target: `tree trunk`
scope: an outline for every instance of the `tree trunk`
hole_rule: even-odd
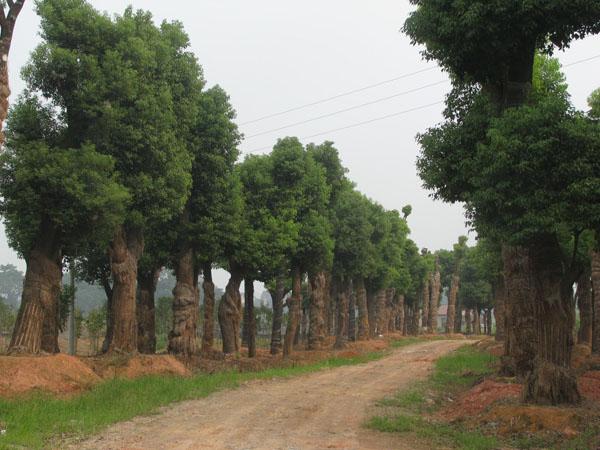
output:
[[[310,296],[310,319],[309,323],[308,350],[316,350],[322,348],[325,341],[325,333],[326,329],[325,320],[325,309],[326,275],[323,271],[309,276],[309,284],[311,289]]]
[[[236,353],[240,351],[241,342],[240,341],[240,328],[242,312],[241,309],[241,296],[239,290],[243,277],[242,271],[240,267],[234,263],[230,263],[230,277],[224,294],[219,304],[218,312],[218,316],[223,342],[223,352],[226,354]]]
[[[367,292],[365,288],[364,279],[362,278],[358,278],[356,288],[356,294],[358,310],[358,340],[360,341],[369,339],[369,317],[367,301]]]
[[[403,295],[399,295],[398,298],[398,303],[397,308],[398,306],[397,324],[396,327],[397,331],[399,331],[404,335],[406,334],[405,327],[405,296]]]
[[[371,338],[375,337],[377,324],[376,319],[376,306],[377,308],[376,294],[369,289],[367,292],[367,309],[368,315],[369,335]]]
[[[447,317],[446,326],[446,333],[449,334],[454,333],[456,313],[456,303],[460,280],[459,273],[454,273],[451,280],[451,284],[448,299]]]
[[[588,268],[580,277],[577,283],[577,301],[580,313],[580,328],[578,334],[578,343],[592,346],[593,322],[593,313],[590,269]]]
[[[62,256],[59,248],[55,243],[55,233],[43,231],[27,257],[27,267],[23,286],[22,299],[8,352],[12,354],[35,354],[41,351],[49,353],[58,353],[59,298],[62,278]]]
[[[472,334],[478,335],[476,336],[481,335],[481,326],[480,311],[479,307],[478,307],[473,310],[473,327],[474,333]]]
[[[472,325],[472,321],[471,310],[469,309],[465,309],[464,312],[465,330],[465,334],[470,335],[473,333]]]
[[[383,335],[385,331],[386,319],[386,289],[381,289],[377,292],[376,299],[376,335]]]
[[[244,282],[245,298],[245,318],[247,322],[246,329],[247,337],[246,335],[248,350],[248,356],[252,358],[256,356],[256,321],[254,309],[254,280],[246,278]]]
[[[441,275],[439,265],[439,259],[436,259],[436,269],[433,275],[432,280],[432,286],[430,296],[431,302],[429,308],[428,327],[431,333],[437,333],[437,318],[440,301],[441,289]]]
[[[428,327],[429,307],[431,302],[430,297],[430,274],[428,274],[426,280],[424,281],[422,293],[422,301],[421,324],[421,329],[423,333],[428,333]]]
[[[292,272],[292,295],[288,302],[288,312],[289,318],[284,339],[283,354],[284,358],[291,356],[293,348],[293,343],[299,326],[300,316],[300,311],[302,299],[302,273],[300,268],[295,267]]]
[[[103,287],[107,298],[106,309],[106,330],[101,350],[102,353],[107,353],[109,348],[112,341],[113,334],[114,330],[114,317],[112,303],[112,287],[108,279],[103,277],[101,281]]]
[[[169,335],[168,352],[172,354],[180,355],[188,357],[198,352],[197,335],[197,331],[199,315],[199,299],[198,278],[199,274],[196,262],[195,253],[191,247],[182,250],[177,259],[175,266],[176,284],[173,290],[173,327]]]
[[[212,351],[214,343],[214,327],[215,287],[212,278],[212,270],[211,263],[205,263],[203,269],[203,275],[204,309],[203,331],[202,340],[202,345],[201,349],[203,353],[208,353]]]
[[[496,331],[495,340],[499,342],[504,341],[505,337],[506,314],[505,311],[505,292],[504,279],[501,275],[497,280],[497,281],[494,287],[494,311],[496,322]]]
[[[273,311],[272,327],[271,346],[271,354],[274,355],[278,354],[282,346],[282,335],[281,331],[283,318],[283,302],[285,294],[285,283],[283,279],[279,278],[276,281],[275,291],[271,292]]]
[[[3,12],[0,22],[0,88],[0,148],[4,143],[3,122],[6,120],[8,112],[8,102],[10,94],[9,81],[8,61],[12,40],[16,20],[24,4],[24,0],[18,0],[9,5],[8,12],[4,12],[4,1],[2,6]]]
[[[591,263],[591,281],[593,293],[593,326],[592,349],[592,353],[600,355],[600,250],[594,250],[591,255],[592,262]],[[596,239],[600,239],[599,235]]]
[[[390,288],[388,295],[388,303],[387,326],[387,333],[394,332],[396,329],[396,304],[395,299],[396,301],[395,289]]]
[[[155,310],[155,292],[161,268],[154,268],[150,270],[138,273],[138,294],[136,310],[138,326],[138,351],[143,354],[154,354],[156,350]]]
[[[109,352],[130,353],[136,352],[137,348],[136,286],[137,280],[138,261],[143,252],[144,245],[143,236],[140,230],[126,229],[122,226],[117,230],[109,248],[109,253],[113,283],[113,290],[112,301],[114,324],[113,337],[109,347]]]
[[[347,342],[348,324],[349,319],[348,306],[348,290],[347,282],[339,282],[338,299],[338,326],[335,344],[335,349],[341,349],[345,347]]]
[[[356,313],[356,296],[352,281],[350,281],[350,286],[348,296],[349,305],[348,308],[349,312],[348,329],[348,339],[351,343],[356,341],[356,324],[357,320]]]

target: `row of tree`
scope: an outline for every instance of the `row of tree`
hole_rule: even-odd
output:
[[[269,155],[251,156],[238,163],[239,134],[227,95],[219,86],[208,89],[181,24],[164,22],[158,27],[148,12],[128,10],[114,18],[98,12],[83,0],[41,0],[35,4],[41,19],[41,41],[22,73],[28,88],[11,109],[7,130],[6,150],[1,157],[0,175],[1,209],[10,243],[28,263],[21,303],[10,346],[11,353],[57,352],[60,323],[60,296],[63,264],[73,265],[82,279],[102,285],[107,295],[107,327],[103,349],[108,352],[156,351],[155,292],[158,276],[164,266],[173,269],[176,279],[172,302],[173,322],[168,344],[169,353],[188,356],[213,347],[213,320],[217,314],[226,354],[240,351],[243,312],[240,285],[245,282],[246,336],[251,356],[255,354],[254,281],[263,281],[273,293],[273,353],[290,354],[300,322],[302,280],[307,278],[310,289],[309,348],[316,348],[324,342],[327,305],[332,297],[339,303],[337,323],[338,346],[344,346],[353,311],[358,310],[357,339],[362,339],[398,327],[406,304],[408,316],[416,317],[424,285],[429,286],[429,272],[434,276],[427,302],[429,327],[442,290],[434,255],[422,254],[408,236],[406,218],[411,210],[389,211],[359,193],[349,180],[332,143],[302,145],[297,138],[280,139]],[[212,272],[214,266],[227,269],[231,276],[216,313]],[[204,294],[204,331],[198,334],[200,275]],[[282,338],[283,301],[291,289],[287,303],[289,320]],[[356,308],[348,306],[355,292]]]
[[[573,403],[580,399],[570,360],[575,325],[574,284],[580,293],[586,340],[593,340],[595,352],[600,351],[600,158],[599,92],[591,96],[591,112],[577,111],[571,104],[564,78],[556,61],[540,55],[568,47],[572,41],[600,31],[600,2],[585,1],[524,2],[503,0],[459,2],[448,0],[412,0],[416,8],[404,25],[404,30],[415,44],[425,45],[424,58],[437,61],[452,77],[453,89],[446,99],[445,121],[418,137],[423,150],[418,165],[420,176],[437,199],[465,203],[468,219],[479,235],[494,243],[501,250],[502,262],[497,288],[502,290],[505,342],[504,371],[525,379],[523,399],[534,402]],[[588,298],[594,290],[595,313],[592,317]],[[588,334],[594,316],[593,337]]]

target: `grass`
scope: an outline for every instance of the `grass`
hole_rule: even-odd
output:
[[[131,419],[136,416],[155,413],[159,407],[185,400],[198,399],[220,390],[237,387],[242,383],[251,380],[290,377],[343,366],[365,363],[379,359],[390,352],[386,350],[350,357],[333,357],[314,363],[283,368],[273,368],[256,372],[223,372],[212,374],[200,374],[188,378],[157,376],[148,376],[132,380],[122,379],[109,380],[95,386],[89,391],[70,398],[56,398],[46,394],[37,394],[15,400],[0,400],[0,427],[7,430],[6,434],[0,437],[0,449],[21,446],[28,448],[41,448],[71,437],[84,437],[98,432],[114,423]],[[401,347],[421,342],[421,339],[403,339],[394,343],[393,347]],[[397,342],[410,341],[399,346]]]
[[[465,430],[458,426],[436,423],[422,417],[423,413],[432,412],[439,408],[443,397],[457,392],[473,384],[477,380],[491,373],[494,357],[471,346],[464,346],[448,355],[442,357],[436,361],[433,373],[427,380],[417,384],[410,389],[400,392],[392,397],[381,400],[377,405],[389,408],[385,415],[372,417],[365,425],[369,428],[384,432],[403,433],[411,433],[435,446],[447,446],[467,450],[489,450],[498,448],[498,442],[496,438]]]

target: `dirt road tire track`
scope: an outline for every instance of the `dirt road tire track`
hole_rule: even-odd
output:
[[[342,367],[293,378],[250,382],[238,389],[219,392],[203,399],[183,402],[160,410],[159,414],[135,419],[111,426],[101,434],[78,444],[72,448],[121,450],[186,449],[254,449],[296,449],[419,449],[416,442],[404,442],[402,437],[369,431],[362,426],[365,420],[374,413],[374,402],[427,376],[437,358],[465,344],[465,341],[430,341],[399,349],[381,360],[359,365]]]

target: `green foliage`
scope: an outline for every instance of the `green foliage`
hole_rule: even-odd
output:
[[[460,304],[467,308],[476,308],[480,309],[492,306],[492,283],[495,281],[494,274],[489,272],[489,260],[498,254],[488,254],[489,249],[480,241],[476,247],[469,248],[466,252],[460,271],[460,284],[458,294],[458,300]]]
[[[16,320],[16,312],[13,306],[7,303],[4,298],[0,297],[0,334],[11,334],[15,324]]]
[[[435,60],[444,68],[458,77],[467,77],[478,83],[499,82],[511,68],[517,73],[519,65],[527,64],[527,59],[533,56],[535,49],[550,51],[554,45],[563,50],[572,41],[600,31],[600,4],[586,0],[557,0],[553,1],[485,0],[464,1],[444,0],[410,0],[417,8],[405,22],[404,29],[414,44],[425,45],[424,56],[430,60]]]
[[[22,272],[18,270],[15,266],[11,264],[0,265],[0,297],[5,299],[6,303],[16,308],[20,303],[24,276]]]
[[[596,89],[589,97],[588,100],[588,104],[590,108],[590,110],[589,115],[594,118],[596,119],[600,119],[600,89]]]
[[[172,297],[161,297],[156,301],[155,312],[156,336],[167,336],[172,327],[172,313],[172,304],[173,300]]]
[[[102,307],[94,309],[90,311],[85,319],[85,326],[92,340],[97,340],[101,336],[105,329],[106,325],[106,303]]]

